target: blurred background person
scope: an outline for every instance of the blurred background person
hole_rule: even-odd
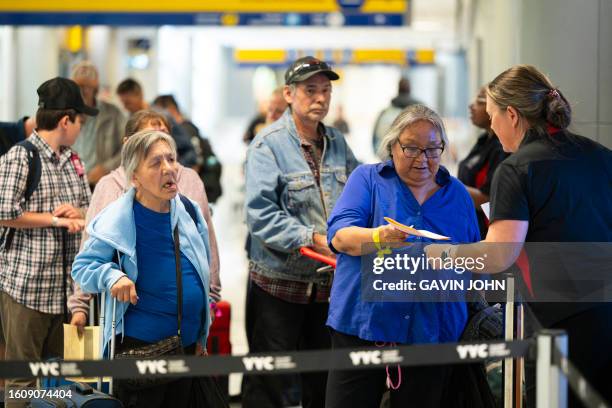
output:
[[[276,121],[282,116],[288,105],[283,95],[283,87],[277,87],[272,93],[268,102],[265,125],[268,125]]]
[[[194,169],[198,173],[204,184],[209,203],[215,203],[222,194],[221,176],[222,174],[222,166],[218,158],[215,154],[208,138],[201,134],[197,126],[183,115],[180,110],[177,102],[173,95],[159,95],[153,102],[153,106],[168,113],[177,124],[189,135],[197,157],[197,163]]]
[[[148,103],[145,101],[142,86],[135,80],[131,78],[127,78],[120,82],[116,88],[116,92],[125,110],[131,115],[141,110],[148,109]]]
[[[380,113],[377,118],[374,127],[372,142],[373,150],[375,153],[379,152],[380,144],[384,136],[390,127],[392,123],[402,110],[411,105],[420,103],[419,101],[411,97],[411,88],[410,81],[406,78],[402,78],[398,83],[398,95],[391,100],[391,104]]]
[[[346,135],[350,133],[350,128],[344,116],[343,110],[343,106],[342,105],[338,105],[336,112],[336,116],[332,124],[332,126],[339,130],[342,133],[346,136]]]
[[[473,124],[483,131],[468,154],[459,164],[457,177],[465,186],[473,201],[477,215],[481,239],[485,239],[488,226],[488,220],[481,207],[482,204],[488,202],[491,185],[495,171],[499,165],[509,154],[504,152],[501,144],[491,128],[491,122],[486,110],[486,87],[482,87],[475,99],[469,106],[470,118]]]
[[[115,90],[125,109],[129,112],[130,116],[141,110],[149,109],[149,105],[145,100],[142,87],[137,81],[131,78],[127,78],[119,83]],[[179,162],[184,166],[196,169],[197,164],[197,156],[189,135],[174,119],[170,114],[166,114],[170,127],[170,135],[174,138],[177,148]]]
[[[14,145],[24,140],[31,135],[36,126],[35,117],[31,117],[25,116],[15,122],[0,122],[0,156],[4,155]]]
[[[267,112],[265,111],[259,111],[250,121],[245,132],[243,136],[243,141],[247,146],[252,141],[260,130],[264,128],[266,124],[266,120]]]
[[[80,87],[84,100],[87,105],[98,109],[99,114],[86,121],[82,128],[80,136],[73,147],[79,155],[85,166],[89,183],[93,188],[102,177],[119,166],[123,134],[126,118],[116,106],[98,99],[99,83],[99,76],[97,68],[89,61],[82,61],[73,67],[71,77]]]

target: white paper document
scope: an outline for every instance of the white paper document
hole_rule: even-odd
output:
[[[411,226],[408,226],[398,222],[393,219],[388,217],[383,217],[387,222],[395,227],[400,230],[408,234],[416,236],[424,237],[432,239],[441,240],[450,240],[450,237],[445,236],[441,235],[425,230],[420,230],[416,229]]]
[[[490,220],[490,202],[486,202],[481,205],[481,209],[482,209],[484,213],[488,220],[489,218]]]

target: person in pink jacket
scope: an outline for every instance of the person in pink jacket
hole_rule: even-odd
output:
[[[177,181],[179,192],[199,204],[208,227],[211,251],[210,287],[210,296],[216,301],[220,300],[221,285],[219,275],[219,257],[216,237],[211,217],[208,201],[202,181],[196,172],[179,164],[178,166]],[[121,166],[100,179],[93,193],[86,215],[86,225],[107,206],[121,196],[130,187],[127,181],[124,170]],[[158,130],[168,133],[169,125],[164,115],[152,110],[141,110],[133,115],[126,124],[124,141],[136,132],[143,130]],[[89,310],[89,302],[92,295],[84,292],[75,282],[73,294],[68,298],[68,305],[71,315],[71,324],[81,327],[86,326]],[[88,234],[84,230],[82,240],[83,244],[87,239]]]

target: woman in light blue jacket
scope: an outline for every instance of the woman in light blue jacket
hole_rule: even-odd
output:
[[[195,353],[197,342],[204,350],[210,322],[209,305],[209,276],[210,252],[207,225],[197,204],[177,194],[176,176],[177,172],[176,149],[173,139],[165,133],[157,131],[142,131],[132,136],[122,148],[122,164],[133,188],[103,210],[88,226],[89,238],[73,263],[72,276],[85,292],[94,293],[106,292],[105,323],[103,330],[103,345],[108,348],[111,334],[110,325],[113,299],[117,300],[116,320],[117,326],[117,353],[155,343],[177,334],[178,305],[176,260],[180,257],[182,292],[182,318],[180,336],[186,355]],[[174,382],[142,390],[135,390],[117,382],[117,395],[126,406],[149,407],[172,405],[186,406],[191,386],[191,379],[180,379]],[[178,236],[178,252],[175,253],[175,236]]]

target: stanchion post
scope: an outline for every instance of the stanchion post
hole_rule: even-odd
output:
[[[515,285],[514,277],[510,275],[511,276],[506,277],[506,303],[504,316],[505,328],[504,337],[506,341],[510,341],[514,339],[514,316],[515,294]],[[504,379],[503,383],[504,387],[504,408],[513,408],[513,361],[510,357],[503,360],[503,369]]]
[[[553,364],[553,347],[558,347],[562,354],[567,356],[568,348],[568,338],[565,332],[557,330],[541,330],[537,336],[537,355],[536,378],[536,406],[539,408],[567,408],[567,387],[568,383],[560,368]]]
[[[111,330],[110,353],[110,360],[114,359],[115,352],[116,334],[116,299],[113,299],[111,321]],[[112,376],[109,381],[109,395],[113,395],[114,389],[114,384]]]
[[[523,408],[523,397],[524,365],[524,358],[520,357],[520,358],[515,359],[514,385],[515,407],[519,408]],[[516,305],[516,333],[515,338],[519,340],[524,340],[524,306],[519,298],[519,300]]]
[[[100,347],[99,354],[101,359],[104,359],[104,336],[105,314],[105,292],[103,292],[98,296],[93,297],[99,304],[99,327],[100,325],[99,334],[99,341]],[[97,379],[97,387],[98,391],[102,392],[103,384],[103,378],[102,376]],[[94,309],[90,307],[90,316],[94,315]]]

